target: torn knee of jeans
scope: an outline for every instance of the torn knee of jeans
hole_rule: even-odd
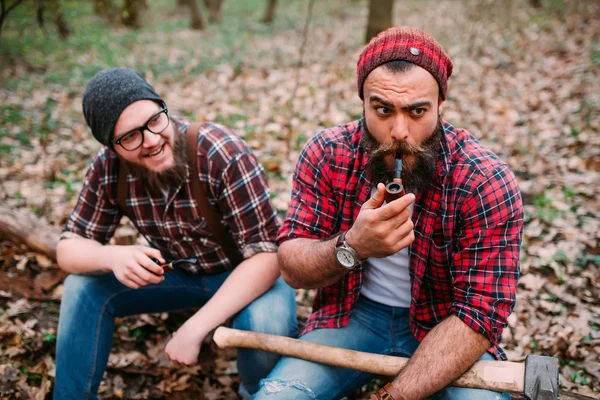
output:
[[[311,399],[316,400],[317,398],[313,390],[308,387],[304,382],[297,380],[289,381],[277,379],[264,379],[260,381],[260,389],[262,389],[265,394],[275,394],[284,392],[290,390],[297,390],[302,392]]]

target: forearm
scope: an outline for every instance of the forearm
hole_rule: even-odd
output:
[[[282,275],[288,284],[295,288],[313,289],[327,286],[338,280],[349,271],[340,265],[335,257],[334,250],[335,249],[336,237],[324,241],[316,239],[297,238],[284,242],[280,247],[278,253],[278,257]]]
[[[481,356],[490,346],[490,342],[481,334],[473,330],[465,324],[456,316],[451,316],[438,325],[429,332],[417,349],[406,366],[394,380],[392,384],[402,395],[402,400],[423,399],[437,392],[459,377],[478,360]]]
[[[238,265],[208,302],[185,323],[200,335],[204,336],[213,329],[240,311],[254,300],[271,288],[280,275],[276,253],[258,253]]]
[[[93,240],[81,238],[69,238],[58,241],[57,250],[57,262],[59,267],[63,270],[70,273],[81,274],[96,272],[106,273],[111,271],[111,267],[107,251],[107,247]]]

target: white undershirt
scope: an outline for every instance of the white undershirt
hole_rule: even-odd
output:
[[[408,246],[400,251],[385,258],[368,258],[365,262],[365,271],[361,290],[361,294],[372,300],[389,306],[409,308],[411,299],[411,292],[409,266],[409,257]],[[413,205],[411,203],[409,212],[412,217]]]

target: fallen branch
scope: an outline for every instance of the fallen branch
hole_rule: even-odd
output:
[[[52,226],[32,216],[4,207],[0,207],[0,240],[7,240],[17,244],[24,244],[32,250],[43,254],[55,261],[56,259],[56,248],[59,236],[61,231],[58,227]]]

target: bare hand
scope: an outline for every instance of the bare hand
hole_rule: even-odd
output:
[[[162,268],[151,259],[151,257],[158,260],[162,264],[166,263],[159,250],[145,246],[110,246],[111,261],[112,271],[117,279],[126,286],[134,289],[154,283],[155,284],[164,281],[164,272]]]
[[[201,348],[201,345],[205,335],[189,327],[185,324],[176,332],[174,332],[172,337],[165,348],[165,355],[167,359],[185,365],[193,365],[197,363]]]
[[[414,225],[410,217],[409,206],[415,199],[414,194],[408,194],[387,204],[383,205],[385,189],[385,185],[379,183],[375,194],[363,204],[355,223],[346,235],[346,241],[358,254],[362,258],[372,257],[381,258],[394,254],[411,244],[414,240]]]

